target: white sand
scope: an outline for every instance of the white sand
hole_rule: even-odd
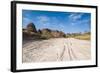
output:
[[[64,61],[79,60],[87,60],[91,58],[91,46],[90,41],[82,40],[80,40],[72,38],[67,38],[69,39],[65,38],[55,38],[53,39],[45,40],[37,41],[29,42],[24,44],[23,47],[23,62],[43,62],[58,61]]]

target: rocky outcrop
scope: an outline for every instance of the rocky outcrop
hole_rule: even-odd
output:
[[[53,38],[59,38],[67,36],[65,35],[64,32],[56,30],[52,30],[47,28],[43,29],[40,30],[39,28],[38,32],[34,24],[34,23],[30,23],[28,24],[26,29],[23,29],[23,39],[34,39],[38,38],[36,39],[42,38],[46,39]]]
[[[37,31],[35,25],[33,23],[29,23],[27,26],[27,31],[31,32],[35,32],[36,34]]]
[[[53,31],[50,33],[54,36],[53,37],[57,38],[61,37],[65,37],[65,34],[63,32],[59,31],[55,30],[57,31]]]
[[[38,31],[42,33],[40,34],[47,36],[48,34],[48,37],[54,38],[65,37],[65,35],[62,31],[54,30],[47,29],[43,29]]]
[[[27,29],[23,29],[23,39],[26,40],[39,38],[40,36],[37,32],[36,28],[34,24],[35,23],[29,23],[26,28]]]

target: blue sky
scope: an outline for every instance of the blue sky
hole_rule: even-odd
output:
[[[81,32],[90,31],[91,23],[91,15],[90,13],[86,13],[72,12],[59,12],[47,11],[43,11],[29,10],[22,10],[22,24],[23,28],[26,28],[27,24],[31,23],[32,22],[34,23],[38,31],[38,29],[50,28],[48,29],[63,31],[65,33],[74,33]]]

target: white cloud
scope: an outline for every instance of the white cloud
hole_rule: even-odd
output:
[[[74,24],[76,23],[71,23],[72,26],[76,25]]]
[[[75,13],[71,14],[70,13],[69,18],[70,20],[75,21],[81,18],[83,14]]]
[[[29,22],[32,21],[28,18],[24,17],[23,19],[25,22]]]
[[[88,24],[90,21],[90,19],[85,19],[77,22],[80,24]]]
[[[59,25],[61,28],[65,28],[64,24],[60,23]]]
[[[74,14],[70,14],[69,17],[70,23],[72,26],[80,24],[84,24],[85,25],[89,23],[90,19],[84,19],[80,20],[82,17],[84,13],[72,13]]]
[[[50,21],[49,17],[45,16],[38,16],[37,18],[38,22],[43,24],[44,22],[44,24]]]
[[[37,19],[38,24],[42,24],[44,26],[57,25],[59,21],[58,22],[57,17],[53,17],[43,16],[38,16]]]
[[[90,19],[83,19],[85,20],[80,20],[69,23],[73,26],[78,25],[89,25],[90,23]]]

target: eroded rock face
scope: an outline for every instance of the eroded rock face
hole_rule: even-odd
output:
[[[37,32],[36,28],[34,24],[35,23],[30,23],[28,24],[26,29],[23,29],[23,38],[24,40],[29,39],[34,39],[40,36],[37,34]]]
[[[42,34],[45,33],[51,33],[51,30],[49,29],[43,29],[41,30]]]
[[[44,29],[42,30],[40,30],[38,31],[42,33],[40,34],[45,34],[50,36],[54,38],[65,37],[65,34],[63,32],[56,30]]]
[[[48,29],[49,28],[42,29],[40,30],[39,28],[38,32],[34,24],[34,23],[30,23],[28,24],[26,29],[23,29],[23,39],[34,39],[39,38],[37,39],[41,38],[39,39],[43,38],[47,39],[52,38],[58,38],[65,37],[65,33],[61,31]]]
[[[53,37],[57,38],[61,37],[65,37],[65,34],[63,32],[59,31],[55,30],[57,31],[53,31],[50,33],[54,36]]]
[[[27,26],[27,30],[30,32],[35,32],[36,34],[37,31],[35,26],[34,23],[29,23]]]

